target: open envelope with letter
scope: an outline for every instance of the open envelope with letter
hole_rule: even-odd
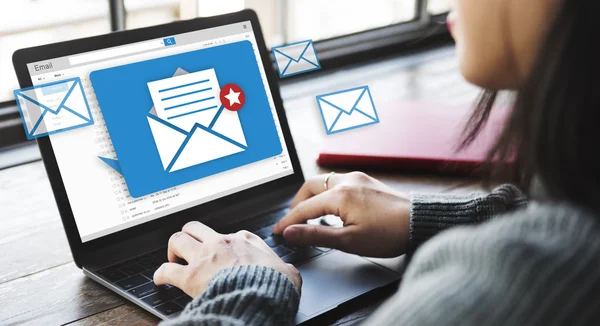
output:
[[[379,123],[379,120],[368,85],[335,92],[317,96],[316,98],[320,110],[327,134],[332,134],[374,124]]]
[[[320,69],[320,64],[314,48],[312,40],[302,41],[272,48],[273,53],[280,78],[282,78],[307,72]]]
[[[97,164],[108,165],[123,175],[130,197],[137,198],[194,182],[216,175],[271,158],[282,153],[283,148],[253,46],[248,40],[126,64],[90,72],[90,77],[114,150],[114,155],[102,158]],[[240,89],[241,107],[233,108],[230,96],[233,85]]]
[[[220,158],[241,152],[247,149],[247,144],[239,117],[237,112],[227,110],[221,105],[219,97],[220,88],[214,68],[192,73],[188,73],[182,69],[178,69],[173,77],[147,83],[154,105],[147,118],[164,170],[168,172],[173,172]]]
[[[93,120],[88,103],[84,95],[83,87],[79,77],[64,80],[26,88],[14,91],[15,98],[20,111],[27,138],[32,139],[81,127],[88,126],[93,124]]]

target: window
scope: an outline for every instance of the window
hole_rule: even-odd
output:
[[[415,0],[378,0],[362,1],[330,0],[326,1],[316,0],[289,0],[287,10],[287,41],[292,42],[310,38],[314,41],[336,37],[413,20],[416,16]]]
[[[315,41],[334,38],[378,28],[404,23],[417,19],[419,15],[418,10],[421,0],[330,0],[326,1],[316,0],[231,0],[225,1],[203,0],[159,0],[150,2],[142,0],[124,0],[125,8],[127,12],[126,24],[127,28],[136,28],[169,22],[174,20],[216,15],[237,11],[246,8],[250,8],[256,11],[259,17],[268,47],[285,43],[308,39]],[[428,0],[429,14],[434,15],[446,13],[449,9],[448,0]]]
[[[31,46],[106,33],[112,29],[127,28],[138,28],[202,16],[211,16],[251,8],[257,12],[268,47],[306,39],[314,40],[324,70],[378,55],[386,55],[403,44],[414,44],[416,40],[431,39],[435,33],[447,33],[446,29],[441,29],[436,19],[449,11],[448,0],[234,0],[221,1],[209,0],[21,0],[17,1],[3,1],[0,5],[0,93],[0,148],[24,142],[25,138],[18,113],[14,105],[13,90],[19,88],[12,64],[12,53],[18,49]]]
[[[428,5],[428,12],[433,15],[443,14],[448,12],[450,8],[449,5],[449,0],[429,0]]]
[[[48,43],[50,43],[110,32],[109,9],[108,2],[104,0],[24,0],[18,1],[3,2],[0,6],[0,72],[0,102],[9,101],[13,99],[12,91],[19,88],[12,64],[12,53],[18,49]]]
[[[12,64],[12,54],[18,49],[33,46],[106,33],[110,31],[109,4],[106,0],[22,0],[18,1],[3,1],[0,6],[0,148],[23,143],[26,139],[18,112],[14,104],[14,99],[12,91],[19,88]]]
[[[167,23],[180,19],[180,0],[156,0],[152,1],[142,0],[125,0],[124,5],[126,13],[126,20],[125,25],[127,29],[132,29]]]

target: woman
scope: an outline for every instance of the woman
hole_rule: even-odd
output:
[[[331,247],[368,256],[392,257],[415,251],[398,292],[367,320],[368,325],[404,325],[591,324],[600,321],[600,173],[594,141],[600,140],[600,39],[594,32],[600,31],[600,0],[455,0],[449,24],[456,40],[461,72],[468,81],[489,90],[511,89],[518,92],[509,123],[490,155],[492,161],[515,160],[515,184],[528,191],[529,205],[517,186],[505,185],[482,197],[468,196],[414,195],[408,199],[364,174],[331,175],[324,181],[324,176],[307,181],[294,199],[291,212],[276,225],[274,231],[294,243]],[[172,283],[196,298],[179,317],[167,324],[292,324],[298,307],[301,278],[293,266],[285,264],[257,237],[245,232],[222,236],[199,222],[188,224],[169,240],[169,261],[154,274],[156,284]],[[472,141],[488,116],[495,95],[489,92],[484,95],[467,128],[465,144]],[[324,214],[336,214],[344,220],[345,228],[330,228],[299,223]],[[186,266],[175,263],[178,256],[189,262]],[[442,230],[460,226],[436,236]]]

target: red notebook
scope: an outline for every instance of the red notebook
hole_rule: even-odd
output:
[[[420,102],[392,102],[376,107],[381,123],[327,136],[324,142],[317,161],[320,166],[332,168],[382,168],[403,171],[412,171],[459,174],[470,174],[477,171],[486,159],[488,151],[494,143],[506,122],[507,109],[495,109],[488,123],[476,141],[466,149],[460,152],[455,151],[461,139],[461,133],[466,122],[472,111],[472,106],[452,106]]]

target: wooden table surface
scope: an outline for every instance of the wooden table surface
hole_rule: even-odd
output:
[[[0,324],[63,325],[89,325],[110,324],[145,325],[158,324],[158,319],[89,279],[74,265],[43,164],[39,161],[0,171]],[[312,79],[283,86],[282,91],[288,118],[305,177],[327,172],[315,164],[320,142],[326,137],[313,96],[354,86],[369,85],[376,103],[394,100],[424,100],[435,103],[471,105],[478,91],[463,81],[458,72],[453,47],[446,47],[415,55],[393,58],[330,73],[321,74]],[[479,189],[478,182],[474,179],[366,171],[395,188],[403,191],[468,192]],[[358,324],[394,291],[393,287],[359,299],[343,309],[338,309],[319,320],[319,323],[345,325]]]

